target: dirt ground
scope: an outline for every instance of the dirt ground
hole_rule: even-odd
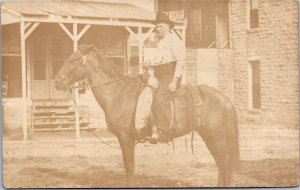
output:
[[[80,141],[75,141],[75,132],[54,132],[48,133],[36,132],[30,136],[29,141],[3,140],[3,183],[6,188],[81,188],[126,187],[126,178],[120,150],[108,147],[86,131],[81,133],[82,137]],[[240,187],[254,187],[293,186],[298,185],[298,129],[289,129],[279,126],[265,126],[261,128],[249,125],[240,125],[240,141],[241,165],[240,169],[235,175],[233,186]],[[175,140],[175,154],[172,148],[172,144],[161,144],[157,145],[141,144],[136,145],[136,154],[135,187],[213,187],[217,185],[217,170],[214,161],[200,137],[196,137],[194,141],[195,154],[192,154],[190,146],[190,135]],[[106,132],[101,131],[96,133],[111,144],[118,147],[117,139]],[[187,138],[187,148],[185,142]]]

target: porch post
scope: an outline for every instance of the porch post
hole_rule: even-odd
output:
[[[28,134],[27,133],[28,124],[27,107],[27,98],[26,91],[27,87],[26,66],[26,60],[25,41],[25,24],[23,20],[24,19],[21,19],[20,26],[21,45],[21,60],[22,78],[22,113],[23,111],[22,118],[23,141],[27,141]]]
[[[143,48],[142,33],[142,27],[138,27],[138,33],[139,41],[138,45],[139,57],[139,73],[140,75],[143,71],[143,70],[141,66],[142,66],[143,58],[142,59],[143,53],[143,49],[141,48]]]
[[[152,31],[153,32],[155,28],[154,27],[149,29],[146,33],[145,32],[143,37],[142,27],[138,27],[138,32],[137,34],[133,32],[130,28],[131,27],[125,26],[125,28],[131,35],[132,33],[132,36],[136,38],[137,41],[138,39],[138,45],[139,61],[139,73],[140,75],[143,71],[142,67],[141,66],[141,65],[143,61],[143,45],[148,36],[150,35]]]
[[[230,85],[230,97],[232,102],[234,102],[234,70],[233,53],[233,46],[232,31],[231,22],[232,24],[231,9],[231,2],[229,1],[227,5],[228,9],[228,13],[229,33],[229,43],[230,59],[230,68],[229,75],[230,81],[229,79]]]
[[[80,138],[80,114],[78,109],[75,109],[75,123],[76,135],[76,139],[79,140]],[[73,26],[73,50],[76,51],[77,51],[78,41],[77,24],[78,23],[74,23]],[[80,101],[79,100],[78,88],[75,88],[74,91],[74,97],[76,102]],[[78,84],[76,81],[75,85],[78,86]]]
[[[181,35],[182,39],[182,41],[185,53],[186,54],[186,32],[187,20],[185,17],[184,24]],[[186,61],[187,63],[186,58],[186,56],[185,57],[185,66],[183,70],[182,84],[186,84],[186,76],[187,78],[186,74],[187,76],[186,69]]]
[[[81,30],[79,34],[78,33],[78,25],[77,23],[73,23],[73,33],[71,33],[63,23],[58,23],[59,25],[64,31],[71,39],[73,42],[73,50],[74,52],[77,51],[78,42],[80,39],[87,31],[91,26],[92,25],[85,25],[85,27]],[[80,138],[80,114],[78,109],[76,107],[75,112],[75,123],[76,139],[79,140]],[[78,90],[76,87],[74,90],[74,98],[77,103],[79,101],[79,97]],[[76,82],[75,85],[78,86],[78,82]]]
[[[25,54],[25,56],[27,52],[26,62],[27,71],[26,69],[27,79],[27,87],[28,85],[27,92],[27,106],[31,106],[32,102],[31,101],[31,88],[30,83],[31,85],[30,72],[31,72],[30,67],[30,49],[26,49]],[[32,33],[40,24],[41,23],[33,23],[27,22],[24,26],[24,41],[25,43],[27,39]]]
[[[184,26],[182,28],[178,29],[172,29],[171,31],[173,34],[178,36],[181,41],[182,44],[184,48],[185,51],[186,49],[186,31],[187,19],[185,19],[184,22]],[[182,84],[186,84],[186,65],[183,69]]]

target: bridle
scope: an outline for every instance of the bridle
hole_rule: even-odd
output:
[[[60,75],[58,76],[62,78],[66,88],[67,88],[69,92],[72,92],[73,87],[71,87],[70,82],[66,76],[62,74],[58,74]],[[88,55],[85,55],[81,54],[82,57],[81,58],[80,64],[81,66],[85,66]],[[69,72],[71,73],[76,67],[75,67]]]
[[[60,74],[59,73],[59,77],[61,77],[62,78],[66,88],[67,88],[70,93],[72,90],[70,86],[70,82],[69,81],[64,75]]]
[[[71,87],[70,82],[66,76],[62,74],[59,74],[59,78],[60,77],[63,79],[65,86],[71,94],[73,88],[75,87]],[[119,147],[117,147],[110,144],[106,142],[101,138],[98,136],[92,131],[90,132],[103,143],[112,148],[119,149],[121,148]],[[88,56],[88,54],[86,55],[81,54],[82,56],[80,65],[85,67],[87,58]],[[72,100],[79,114],[79,111],[80,113],[79,107],[75,98],[73,96]],[[71,73],[76,67],[75,67],[69,72]]]
[[[59,74],[59,77],[63,79],[65,86],[68,90],[70,92],[72,92],[72,89],[81,88],[91,87],[95,87],[102,86],[114,83],[130,76],[137,74],[140,71],[138,70],[136,71],[118,78],[107,82],[103,82],[94,84],[82,85],[72,86],[71,87],[70,82],[66,76],[62,74]],[[86,62],[88,57],[88,54],[85,55],[81,54],[81,56],[82,56],[80,65],[86,69],[87,70],[86,66]],[[71,73],[76,67],[75,67],[69,72]]]

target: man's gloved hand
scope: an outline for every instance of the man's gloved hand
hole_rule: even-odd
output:
[[[139,75],[141,81],[146,84],[148,81],[148,79],[150,75],[146,72],[144,73]]]
[[[148,62],[144,62],[142,66],[144,69],[149,69],[149,68],[151,65],[151,61],[146,61]]]
[[[177,78],[173,79],[171,83],[169,85],[169,89],[171,92],[175,92],[176,91],[177,83]]]
[[[157,89],[159,84],[159,82],[157,78],[155,76],[151,75],[150,75],[148,79],[147,85],[148,84],[150,86],[151,86],[155,89]]]
[[[175,77],[169,85],[169,89],[171,92],[175,92],[176,90],[180,85],[181,81],[181,76],[180,78],[176,77]]]

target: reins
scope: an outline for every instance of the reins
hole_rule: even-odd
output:
[[[89,130],[89,132],[90,132],[99,140],[104,144],[112,148],[116,149],[120,149],[120,147],[116,146],[114,146],[106,142],[92,131]],[[72,99],[74,104],[78,112],[79,112],[79,107],[75,99],[73,97]],[[92,129],[90,128],[87,126],[88,129]]]
[[[103,86],[111,84],[119,81],[124,79],[125,78],[129,77],[138,73],[140,71],[138,70],[130,74],[126,75],[123,76],[114,80],[102,83],[91,84],[85,85],[70,86],[71,89],[82,88],[83,88],[90,87],[88,88],[94,87]]]
[[[136,74],[139,72],[139,69],[136,69],[138,70],[132,73],[131,74],[125,75],[114,80],[103,83],[99,83],[93,84],[83,85],[71,86],[69,81],[65,76],[61,74],[59,75],[63,80],[66,87],[71,93],[72,89],[81,88],[91,87],[89,88],[95,87],[108,85],[119,81]],[[91,133],[99,140],[104,144],[112,148],[116,149],[120,149],[120,147],[118,146],[114,146],[106,142],[92,131],[90,130],[88,131]],[[81,64],[82,66],[86,66],[87,55],[83,56],[82,55]],[[73,96],[72,100],[79,114],[79,107],[75,98]],[[90,128],[87,126],[88,129],[92,129]]]
[[[66,87],[71,93],[72,91],[72,89],[82,88],[91,87],[89,88],[103,86],[111,84],[119,81],[136,74],[139,73],[139,69],[138,67],[137,71],[127,75],[125,75],[114,80],[102,83],[102,82],[100,83],[84,85],[71,86],[69,80],[65,76],[61,74],[59,75],[63,80]],[[112,148],[116,149],[120,149],[120,147],[118,146],[114,146],[106,142],[92,131],[89,130],[94,136],[104,144]],[[81,64],[81,65],[86,67],[86,63],[88,55],[82,55]],[[79,114],[79,107],[77,103],[75,98],[73,96],[72,100]],[[144,71],[147,70],[152,67],[156,65],[155,64],[151,66],[143,66]],[[172,140],[173,148],[174,153],[174,143]],[[90,128],[87,126],[88,129],[92,129]],[[139,143],[140,142],[136,142],[135,144]]]

